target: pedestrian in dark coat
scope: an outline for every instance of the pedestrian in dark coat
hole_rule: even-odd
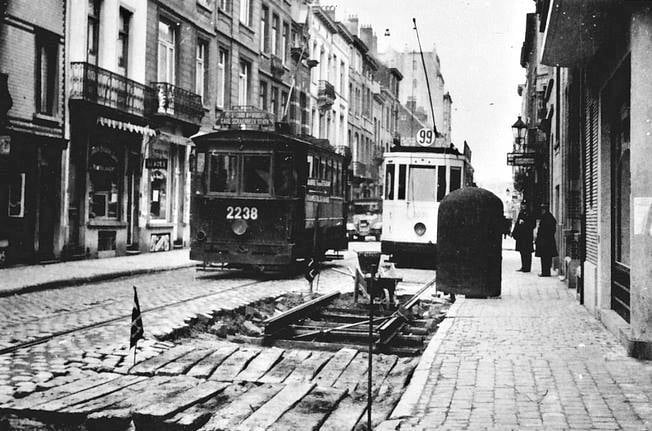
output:
[[[516,250],[520,252],[521,258],[521,267],[516,271],[526,272],[530,272],[531,266],[533,247],[533,239],[534,219],[530,214],[527,208],[527,204],[522,202],[520,211],[511,234],[516,241]]]
[[[549,211],[547,205],[543,204],[541,206],[541,218],[535,243],[536,245],[536,256],[540,257],[541,261],[541,273],[538,275],[542,277],[551,276],[550,271],[553,257],[558,256],[557,245],[556,247],[555,236],[557,222],[553,215]]]

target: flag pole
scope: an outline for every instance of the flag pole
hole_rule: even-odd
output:
[[[291,100],[294,88],[296,85],[296,81],[299,68],[303,60],[303,56],[305,51],[306,45],[307,44],[303,43],[300,55],[295,68],[292,78],[292,83],[290,87],[287,100],[283,111],[282,118],[286,118],[289,107]],[[305,33],[306,29],[309,24],[309,17],[311,13],[312,9],[310,3],[307,8],[306,20],[304,26],[303,32]]]

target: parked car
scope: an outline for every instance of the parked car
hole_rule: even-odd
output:
[[[382,232],[382,205],[380,200],[373,199],[355,201],[351,204],[349,214],[349,220],[347,223],[347,236],[349,240],[365,240],[367,236],[373,236],[378,242]]]

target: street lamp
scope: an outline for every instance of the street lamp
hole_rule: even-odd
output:
[[[527,128],[526,124],[522,120],[519,115],[517,121],[511,126],[515,140],[516,148],[514,149],[520,150],[523,139],[524,140]]]

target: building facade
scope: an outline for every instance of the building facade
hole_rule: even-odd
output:
[[[556,0],[536,1],[542,37],[541,63],[556,69],[551,77],[558,82],[547,99],[551,117],[551,147],[548,153],[552,171],[549,192],[558,213],[561,233],[578,230],[575,219],[579,218],[579,298],[626,346],[631,355],[649,359],[652,355],[652,271],[649,261],[652,254],[652,168],[647,160],[652,152],[652,137],[649,119],[652,103],[647,96],[652,89],[649,77],[652,70],[652,42],[649,35],[652,30],[652,8],[643,2],[626,5],[619,2],[589,2],[580,7]],[[573,215],[578,189],[580,194],[579,217]]]
[[[64,188],[63,177],[66,146],[63,125],[65,120],[64,101],[66,74],[63,65],[66,5],[61,1],[46,0],[42,2],[3,1],[0,13],[0,264],[33,263],[52,260],[60,256],[63,246],[61,235],[63,215],[62,197]]]

